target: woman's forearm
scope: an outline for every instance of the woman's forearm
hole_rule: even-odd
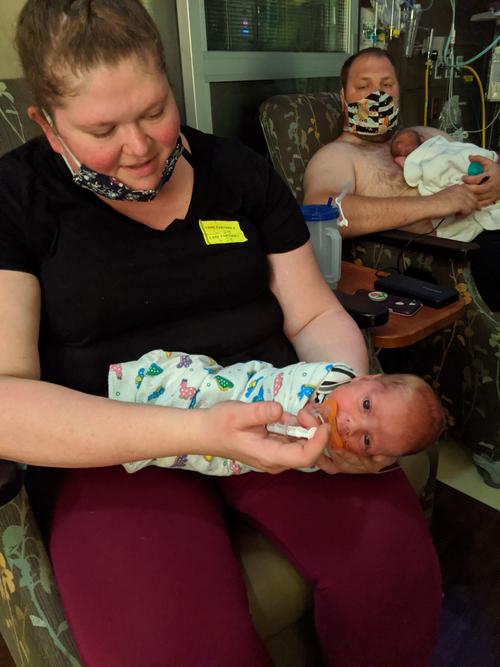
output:
[[[145,458],[182,454],[200,450],[198,415],[194,415],[194,411],[126,403],[89,395],[45,382],[5,377],[0,378],[0,457],[25,463],[58,467],[91,467],[112,465]]]
[[[276,473],[286,469],[312,466],[324,449],[328,436],[327,428],[319,429],[312,439],[291,441],[267,434],[265,424],[277,421],[282,418],[282,407],[274,402],[241,403],[237,401],[227,401],[206,409],[192,410],[123,402],[92,396],[62,387],[35,380],[25,380],[3,376],[0,380],[0,458],[36,465],[56,467],[97,467],[185,454],[197,454],[236,459],[260,470]]]

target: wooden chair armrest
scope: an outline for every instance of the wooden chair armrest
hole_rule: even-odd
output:
[[[475,251],[479,248],[479,244],[472,242],[464,242],[433,236],[424,236],[401,230],[389,230],[382,232],[378,232],[360,237],[359,241],[365,239],[373,242],[382,243],[402,248],[407,245],[414,251],[428,253],[437,256],[444,256],[464,261],[468,259],[471,253]]]

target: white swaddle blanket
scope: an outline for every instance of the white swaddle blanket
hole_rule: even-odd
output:
[[[210,407],[225,400],[237,400],[248,403],[266,400],[274,400],[280,403],[287,412],[295,414],[313,397],[323,398],[340,384],[350,381],[355,376],[354,369],[342,363],[318,362],[299,362],[277,369],[267,362],[255,360],[222,367],[209,357],[159,349],[150,351],[136,360],[111,365],[108,374],[108,393],[110,398],[116,400],[189,409]],[[226,476],[249,472],[255,469],[243,463],[219,457],[195,454],[170,456],[134,461],[123,465],[128,472],[135,472],[149,465],[171,468],[181,468],[209,475]],[[318,468],[303,468],[304,472],[312,472]]]
[[[473,144],[449,141],[443,136],[437,135],[425,141],[406,158],[404,165],[404,178],[408,185],[418,188],[418,193],[424,196],[434,194],[449,186],[462,183],[462,177],[466,175],[470,162],[469,155],[480,155],[495,161],[499,159],[495,152],[481,148]],[[495,203],[458,220],[453,216],[448,217],[436,230],[436,236],[463,241],[471,241],[484,230],[495,230],[500,229],[500,204]],[[434,228],[440,220],[433,220]]]

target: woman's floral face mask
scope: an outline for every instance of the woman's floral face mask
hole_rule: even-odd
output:
[[[42,110],[45,117],[50,126],[57,135],[62,145],[78,166],[78,171],[74,171],[65,156],[62,156],[71,172],[74,183],[79,186],[87,189],[96,194],[112,200],[144,202],[153,201],[165,183],[170,179],[179,158],[183,151],[183,144],[179,135],[174,149],[165,162],[161,178],[155,188],[144,190],[134,190],[111,176],[93,170],[80,162],[57,133],[53,122],[48,113]]]

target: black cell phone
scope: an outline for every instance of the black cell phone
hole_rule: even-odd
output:
[[[385,302],[390,312],[400,315],[407,316],[411,316],[417,313],[423,305],[422,302],[416,299],[408,297],[392,295],[389,295]]]
[[[386,298],[381,298],[381,291],[358,290],[355,294],[366,295],[369,299],[372,294],[375,301],[386,306],[391,313],[406,316],[411,316],[417,313],[423,305],[422,302],[414,298],[389,294],[387,294]]]

